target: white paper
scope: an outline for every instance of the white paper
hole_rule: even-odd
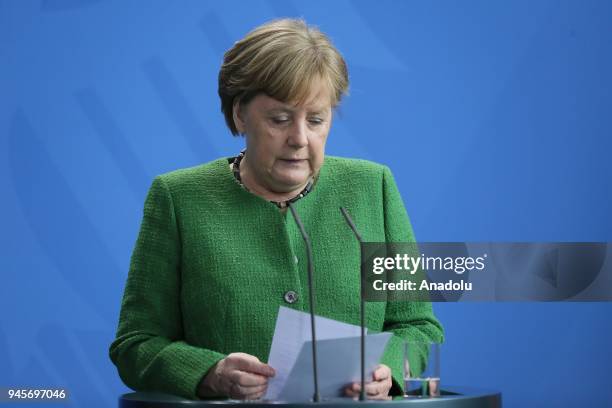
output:
[[[360,381],[361,377],[360,344],[360,337],[345,338],[324,340],[317,340],[318,389],[321,399],[326,399],[342,397],[344,389],[351,383]],[[313,397],[314,389],[312,359],[312,341],[305,342],[295,363],[279,396],[279,400],[286,401],[308,401]],[[373,335],[368,335],[365,339],[365,361],[366,381],[372,378],[373,372],[381,358],[391,333],[380,333]]]
[[[278,314],[268,362],[275,370],[276,375],[269,380],[267,392],[263,399],[274,400],[278,398],[305,342],[311,341],[311,329],[310,314],[281,306]],[[315,316],[315,325],[317,340],[322,340],[360,336],[360,327],[319,316]]]

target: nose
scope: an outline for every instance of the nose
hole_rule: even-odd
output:
[[[300,148],[304,147],[308,145],[308,128],[306,120],[296,120],[293,125],[289,130],[288,141],[289,146],[296,148]]]

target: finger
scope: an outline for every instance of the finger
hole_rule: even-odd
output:
[[[376,394],[378,395],[368,396],[367,399],[370,400],[391,400],[392,398],[393,397],[383,394]]]
[[[243,397],[241,393],[240,392],[240,388],[237,384],[233,383],[232,383],[229,388],[229,390],[228,394],[230,398],[235,399],[242,399]]]
[[[253,393],[247,395],[245,399],[250,400],[255,400],[260,399],[265,395],[266,389],[264,389],[264,390]]]
[[[239,370],[261,375],[268,377],[272,377],[275,375],[275,371],[272,367],[267,364],[261,362],[255,357],[247,354],[243,354],[241,358],[238,358],[234,361],[235,365],[233,366]]]
[[[245,397],[261,394],[265,393],[267,389],[267,385],[262,385],[264,386],[244,387],[239,386],[242,393]]]
[[[249,396],[256,395],[262,393],[267,389],[267,385],[250,387],[244,387],[234,383],[230,389],[230,397],[236,399],[245,399]]]
[[[388,366],[380,364],[376,369],[373,374],[373,379],[376,381],[380,381],[385,380],[390,377],[391,372]]]
[[[391,377],[390,375],[386,380],[378,382],[378,387],[378,392],[375,399],[385,399],[389,396],[389,392],[392,386],[392,382]]]
[[[239,391],[242,395],[245,395],[260,391],[261,390],[265,390],[267,387],[267,383],[263,384],[249,386],[245,386],[240,384],[236,382],[233,382],[232,385],[235,389]]]
[[[344,395],[348,397],[355,397],[359,395],[359,392],[354,390],[353,389],[352,385],[347,387],[344,390]]]
[[[379,400],[386,399],[390,399],[387,394],[388,394],[388,389],[390,389],[390,386],[387,387],[384,383],[367,383],[366,386],[366,395],[367,399],[375,399]],[[345,396],[350,397],[356,398],[360,396],[361,387],[359,383],[355,383],[345,389]]]
[[[258,386],[267,384],[269,378],[261,375],[254,374],[244,371],[234,370],[228,374],[231,381],[241,386],[246,387]]]
[[[361,391],[361,384],[359,383],[353,383],[350,387],[349,389],[352,394],[359,396]],[[374,383],[366,383],[366,388],[365,386],[366,394],[368,394],[369,389],[371,392],[372,388],[372,387],[369,385]]]
[[[387,385],[383,382],[373,382],[366,384],[365,389],[367,395],[370,396],[376,396],[380,394],[385,390],[386,386]]]

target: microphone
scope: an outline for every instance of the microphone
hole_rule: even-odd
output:
[[[315,402],[320,402],[320,397],[318,383],[317,357],[315,325],[315,306],[314,285],[313,268],[312,249],[310,239],[304,228],[303,224],[290,200],[287,204],[298,227],[306,246],[309,294],[311,325],[312,352],[313,364],[314,389],[313,400]]]
[[[363,273],[363,268],[360,268],[360,279],[361,277],[360,286],[361,290],[360,309],[360,325],[361,329],[360,342],[361,375],[361,386],[359,400],[362,401],[366,400],[365,393],[365,312],[364,289],[364,281],[365,277]],[[340,210],[349,226],[359,242],[361,247],[363,243],[362,237],[357,230],[353,221],[344,207],[340,207]]]

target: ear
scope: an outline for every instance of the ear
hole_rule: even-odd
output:
[[[233,116],[233,120],[236,128],[240,134],[244,134],[245,132],[245,123],[243,117],[242,107],[240,103],[240,98],[236,98],[234,102],[232,112]]]

